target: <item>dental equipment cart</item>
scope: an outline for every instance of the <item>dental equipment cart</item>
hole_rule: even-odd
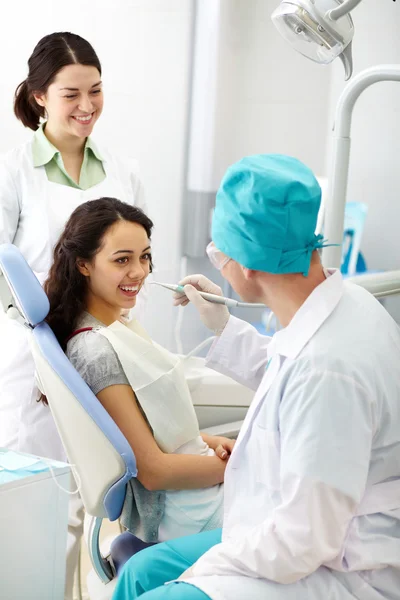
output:
[[[66,489],[70,489],[70,469],[68,465],[54,461],[43,461],[30,455],[17,453],[0,447],[0,600],[63,600],[64,595],[69,495],[60,489],[55,482]],[[47,464],[51,464],[53,476]]]

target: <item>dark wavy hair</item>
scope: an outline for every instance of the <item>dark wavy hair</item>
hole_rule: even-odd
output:
[[[85,309],[85,300],[87,288],[87,277],[81,274],[77,266],[78,259],[91,261],[101,248],[104,236],[110,227],[118,221],[122,220],[138,224],[144,228],[149,239],[151,238],[153,223],[142,210],[116,199],[104,197],[99,199],[86,202],[77,207],[71,215],[54,249],[53,263],[50,269],[48,277],[44,284],[44,289],[49,299],[50,305],[50,310],[46,320],[50,326],[64,351],[66,347],[66,339],[76,328],[77,320]]]
[[[77,64],[96,67],[101,76],[101,65],[96,53],[90,43],[78,35],[68,32],[57,32],[43,37],[38,43],[28,61],[29,72],[27,77],[16,89],[14,101],[14,113],[24,126],[36,131],[39,127],[40,117],[44,117],[45,113],[44,107],[38,105],[33,95],[40,93],[45,94],[49,86],[54,80],[59,71],[69,65]]]

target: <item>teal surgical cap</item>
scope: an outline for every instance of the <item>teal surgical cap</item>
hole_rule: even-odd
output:
[[[314,235],[321,198],[321,189],[312,171],[298,160],[288,156],[274,154],[248,156],[234,164],[227,170],[217,194],[212,226],[212,239],[216,247],[226,255],[247,268],[276,274],[293,273],[300,273],[307,276],[313,250],[323,246],[322,237]]]

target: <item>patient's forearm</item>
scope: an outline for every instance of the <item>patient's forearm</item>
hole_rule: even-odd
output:
[[[131,446],[136,458],[139,480],[148,490],[187,489],[205,488],[221,483],[224,478],[226,462],[215,456],[210,456],[183,454],[167,454],[161,451],[154,438],[153,434],[140,411],[135,395],[131,387],[127,385],[114,385],[106,388],[97,394],[98,399],[111,416]]]
[[[141,473],[139,468],[138,478],[145,487],[150,490],[164,490],[168,489],[173,490],[206,488],[223,482],[225,469],[227,462],[220,459],[216,456],[204,456],[177,454],[165,454],[163,453],[151,472]]]

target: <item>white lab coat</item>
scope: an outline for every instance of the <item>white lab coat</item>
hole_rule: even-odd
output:
[[[262,337],[249,325],[232,317],[222,335],[209,354],[208,365],[257,390],[227,467],[225,479],[224,521],[222,541],[199,559],[188,582],[200,588],[213,600],[322,600],[378,600],[400,598],[400,330],[382,306],[366,291],[354,285],[344,284],[339,272],[333,272],[309,297],[286,328],[271,338]]]
[[[17,246],[42,283],[45,279],[52,261],[52,250],[70,215],[77,206],[88,200],[108,196],[145,208],[143,190],[137,171],[137,162],[117,158],[101,147],[106,178],[100,183],[85,191],[54,183],[48,181],[44,166],[35,168],[32,161],[31,142],[12,150],[0,159],[0,243],[10,242]],[[41,403],[37,403],[38,392],[34,382],[34,366],[27,339],[23,326],[0,315],[0,445],[56,459],[63,460],[65,455],[49,409]]]

